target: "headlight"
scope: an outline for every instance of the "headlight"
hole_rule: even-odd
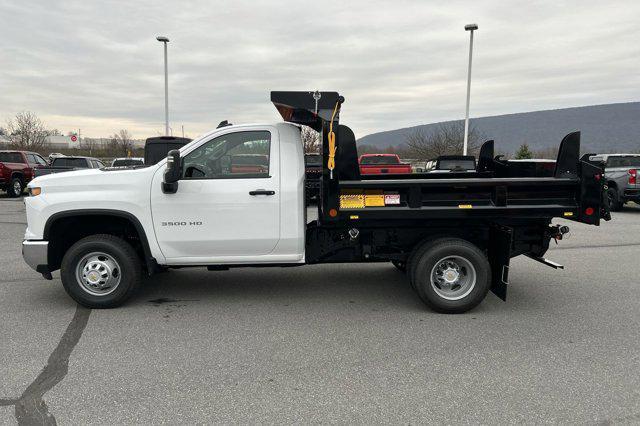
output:
[[[41,187],[29,187],[28,190],[29,195],[32,196],[37,196],[41,194]]]

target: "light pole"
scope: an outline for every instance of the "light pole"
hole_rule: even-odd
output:
[[[469,24],[464,26],[465,31],[470,31],[470,40],[469,55],[468,72],[467,87],[466,104],[465,121],[464,134],[463,151],[463,155],[467,155],[468,140],[469,118],[470,93],[471,81],[472,60],[473,44],[473,39],[474,31],[478,29],[478,24]]]
[[[164,62],[165,84],[165,135],[169,136],[169,122],[168,101],[168,74],[167,51],[167,44],[170,40],[164,36],[157,36],[156,39],[164,44]]]

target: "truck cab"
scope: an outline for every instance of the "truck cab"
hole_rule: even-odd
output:
[[[26,234],[28,239],[53,239],[48,269],[59,267],[61,260],[54,254],[66,249],[65,237],[69,242],[79,237],[77,222],[97,226],[121,226],[121,218],[125,216],[134,222],[138,237],[143,233],[154,263],[171,265],[284,262],[299,263],[304,261],[305,210],[304,205],[304,164],[299,127],[289,123],[278,123],[273,125],[246,125],[225,127],[212,132],[180,149],[181,173],[173,191],[166,191],[163,182],[168,159],[150,167],[133,169],[119,168],[93,169],[42,176],[31,185],[40,189],[39,195],[26,200],[29,225]],[[233,158],[241,155],[261,156],[263,164],[259,169],[233,167]]]
[[[304,262],[304,243],[305,221],[304,188],[305,172],[303,151],[298,127],[287,122],[271,125],[228,126],[180,149],[182,171],[175,193],[162,191],[164,164],[160,164],[151,182],[150,201],[154,229],[162,259],[173,264],[208,263],[233,263]],[[239,158],[259,158],[261,167],[240,167],[233,163]]]

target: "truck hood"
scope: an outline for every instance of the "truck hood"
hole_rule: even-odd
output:
[[[135,185],[150,180],[156,168],[157,167],[145,167],[147,168],[92,169],[87,169],[64,172],[37,177],[29,183],[28,187],[39,187],[48,192],[53,191],[57,192],[66,191],[84,190],[89,186],[97,189],[119,185]]]

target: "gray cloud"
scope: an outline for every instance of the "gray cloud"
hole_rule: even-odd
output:
[[[464,110],[468,34],[462,29],[465,23],[477,22],[481,29],[476,33],[471,116],[478,116],[581,105],[631,101],[640,99],[640,33],[637,28],[640,5],[636,1],[603,2],[577,1],[520,2],[334,1],[310,2],[200,1],[164,2],[140,1],[26,1],[0,0],[0,37],[0,122],[26,108],[40,114],[50,126],[65,131],[81,127],[86,135],[103,136],[126,126],[138,137],[145,137],[163,130],[163,82],[161,45],[154,39],[157,34],[169,35],[170,93],[171,118],[175,133],[183,123],[191,136],[206,131],[225,118],[235,122],[278,120],[277,114],[269,102],[269,90],[338,90],[348,98],[341,117],[361,136],[370,132],[462,117]]]

